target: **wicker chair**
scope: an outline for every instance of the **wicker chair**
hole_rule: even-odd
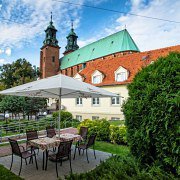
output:
[[[18,142],[16,140],[8,138],[10,144],[12,149],[12,159],[10,169],[11,170],[13,162],[13,155],[19,156],[21,158],[21,162],[20,166],[19,175],[20,175],[22,167],[22,159],[25,159],[25,161],[25,162],[27,166],[27,161],[26,159],[28,158],[33,158],[33,156],[35,157],[35,161],[37,170],[38,170],[37,160],[36,159],[36,155],[33,149],[32,152],[30,152],[26,150],[25,149],[23,146],[18,145]],[[24,148],[23,149],[23,151],[20,150],[20,147]]]
[[[75,146],[79,146],[79,144],[83,143],[84,144],[87,140],[88,131],[88,127],[82,127],[84,126],[80,127],[79,135],[83,138],[82,139],[78,141],[77,142]]]
[[[94,147],[96,136],[96,134],[93,135],[90,135],[89,139],[88,137],[87,143],[86,141],[83,145],[83,143],[79,144],[76,144],[75,149],[74,156],[73,160],[74,158],[75,160],[76,150],[78,147],[79,154],[80,156],[80,151],[83,150],[83,154],[84,154],[84,150],[86,150],[86,155],[88,163],[89,163],[88,155],[87,150],[89,147],[93,146],[94,156],[96,160],[95,150]]]
[[[79,136],[80,134],[84,141],[86,141],[87,140],[88,128],[89,127],[80,127],[80,129]]]
[[[56,132],[54,128],[55,127],[49,126],[47,128],[46,126],[47,137],[51,138],[55,136],[56,134]]]
[[[72,142],[74,141],[70,140],[72,141],[67,141],[61,142],[58,148],[58,150],[56,154],[55,153],[51,154],[49,154],[50,159],[56,162],[56,173],[58,178],[57,162],[61,161],[60,162],[62,166],[62,162],[64,158],[68,158],[70,163],[70,170],[72,174],[71,158],[71,150]]]
[[[37,149],[39,153],[39,148],[37,147],[31,146],[29,143],[30,140],[38,139],[38,135],[37,130],[29,130],[31,131],[26,131],[27,142],[26,143],[26,148],[27,150],[30,146],[31,151],[32,149],[35,150]]]

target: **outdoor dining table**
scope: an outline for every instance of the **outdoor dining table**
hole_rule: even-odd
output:
[[[72,140],[75,142],[82,139],[83,138],[79,135],[78,135],[67,133],[63,134],[60,134],[60,138],[59,139],[59,135],[54,136],[53,138],[45,137],[37,139],[30,140],[29,143],[32,146],[37,147],[43,151],[43,163],[42,168],[43,170],[47,170],[48,153],[48,149],[53,148],[59,146],[60,142]],[[44,163],[45,161],[45,165]]]

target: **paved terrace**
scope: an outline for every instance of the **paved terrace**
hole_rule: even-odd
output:
[[[28,164],[27,166],[23,160],[23,164],[21,173],[21,177],[25,179],[26,180],[32,180],[36,179],[41,180],[47,179],[45,180],[52,180],[57,179],[56,175],[55,164],[54,162],[48,161],[47,171],[43,170],[42,171],[42,167],[43,155],[41,150],[39,150],[39,154],[37,156],[38,170],[36,170],[35,161],[34,164]],[[111,155],[112,154],[99,151],[96,150],[96,160],[94,157],[93,150],[89,149],[88,151],[89,163],[87,161],[85,153],[84,154],[79,156],[78,151],[76,153],[76,158],[77,159],[73,160],[74,150],[74,145],[72,148],[72,167],[73,173],[81,173],[89,171],[93,169],[98,165],[100,164],[100,161],[104,161],[105,160],[111,156]],[[0,147],[0,164],[4,165],[8,170],[10,168],[11,160],[11,149],[9,145],[5,146]],[[69,161],[67,160],[62,163],[62,166],[58,165],[58,169],[59,177],[63,178],[64,180],[64,176],[69,174],[70,170]],[[12,172],[16,174],[18,174],[20,166],[20,158],[16,156],[14,156],[14,162],[12,168]],[[69,132],[69,133],[73,130],[68,129],[64,132]],[[24,145],[25,147],[25,144],[21,144]]]

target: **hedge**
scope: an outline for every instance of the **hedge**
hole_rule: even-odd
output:
[[[101,162],[101,164],[94,169],[89,172],[78,174],[72,174],[68,176],[65,177],[65,179],[70,180],[120,180],[161,180],[159,179],[168,180],[174,180],[175,178],[174,176],[163,171],[158,167],[154,166],[147,169],[142,169],[138,163],[134,160],[134,158],[130,155],[125,157],[121,156],[113,156],[106,161],[105,162]]]
[[[180,154],[179,137],[179,125],[180,115],[179,111],[180,103],[180,57],[180,53],[171,53],[166,57],[162,57],[152,64],[141,70],[135,77],[132,83],[128,87],[129,93],[129,97],[123,108],[126,123],[127,127],[127,140],[131,150],[132,154],[143,164],[150,164],[156,163],[160,166],[166,171],[169,171],[175,174],[179,174],[178,170],[180,159],[179,152]]]
[[[125,125],[118,126],[110,125],[110,140],[112,143],[123,144],[127,144],[126,129],[127,129]]]
[[[110,125],[109,121],[105,120],[107,119],[97,120],[93,120],[87,119],[83,121],[82,121],[78,127],[79,130],[81,126],[85,126],[88,127],[88,135],[97,133],[97,140],[102,141],[106,141],[119,144],[127,144],[126,135],[126,127],[123,125],[120,126]]]
[[[87,119],[83,121],[82,121],[78,128],[79,130],[81,126],[85,126],[88,127],[88,135],[95,134],[95,133],[97,134],[97,138],[95,139],[103,141],[109,141],[110,130],[109,128],[110,124],[106,119],[98,120],[93,120]]]

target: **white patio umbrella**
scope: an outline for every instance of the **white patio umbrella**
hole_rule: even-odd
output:
[[[58,123],[59,135],[60,137],[60,122],[61,118],[60,114],[61,108],[61,99],[64,98],[69,98],[86,97],[84,98],[93,97],[114,97],[119,95],[112,93],[105,90],[86,83],[80,81],[70,77],[60,74],[58,75],[47,78],[35,81],[18,86],[2,91],[0,91],[0,94],[4,95],[23,96],[32,97],[53,98],[58,98],[59,100],[59,118]]]

